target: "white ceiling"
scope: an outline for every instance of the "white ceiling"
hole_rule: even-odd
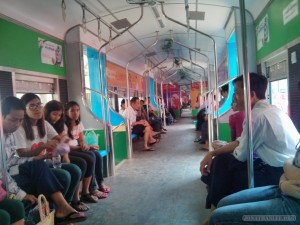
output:
[[[172,47],[169,53],[162,49],[165,39],[171,38],[170,30],[172,30],[174,40],[192,48],[200,49],[201,53],[209,56],[209,63],[213,65],[213,48],[212,41],[208,38],[191,30],[188,36],[186,28],[164,18],[161,11],[161,6],[157,1],[156,6],[166,26],[167,27],[161,29],[150,6],[146,4],[144,6],[144,15],[140,22],[114,41],[114,50],[106,46],[107,57],[109,60],[124,66],[132,59],[139,55],[141,56],[130,63],[130,68],[142,75],[145,68],[145,59],[144,55],[154,51],[156,55],[147,58],[149,64],[151,63],[155,65],[164,60],[166,60],[158,66],[158,73],[165,73],[165,77],[178,69],[174,64],[174,57],[179,58],[182,64],[181,69],[177,76],[173,77],[175,81],[184,82],[191,80],[199,80],[199,74],[203,74],[203,68],[207,67],[206,58],[194,52],[190,54],[189,50],[173,43]],[[127,18],[130,23],[134,23],[140,16],[141,10],[139,5],[128,4],[125,0],[65,0],[66,8],[66,20],[62,20],[61,0],[0,0],[0,14],[5,16],[62,40],[69,28],[82,23],[82,8],[76,1],[84,2],[86,6],[99,16],[108,24],[118,19]],[[222,55],[226,43],[224,30],[224,26],[229,15],[232,7],[239,7],[239,0],[188,0],[189,11],[201,11],[205,12],[205,21],[194,21],[190,20],[190,26],[213,37],[217,46],[217,55],[219,59]],[[167,15],[172,18],[184,24],[187,23],[186,17],[185,4],[185,0],[165,0],[164,8]],[[245,0],[246,9],[252,14],[255,19],[270,0]],[[96,18],[86,11],[87,28],[97,34],[98,24]],[[109,39],[109,31],[102,22],[101,25],[102,37],[107,40]],[[158,31],[158,42],[154,47],[144,50],[156,41],[156,31]],[[192,58],[192,64],[188,61]]]

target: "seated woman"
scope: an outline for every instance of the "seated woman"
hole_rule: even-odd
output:
[[[77,165],[80,169],[80,182],[75,183],[71,182],[71,186],[74,187],[74,191],[71,196],[66,196],[66,200],[71,203],[72,207],[78,211],[89,211],[89,206],[84,203],[80,200],[80,190],[83,180],[92,176],[92,158],[89,157],[86,161],[84,157],[70,156],[68,154],[64,154],[62,159],[63,165],[71,163]],[[65,137],[68,135],[65,131],[65,123],[64,108],[62,103],[55,100],[52,100],[45,105],[44,110],[45,119],[49,122],[61,137]],[[76,187],[76,192],[75,190]]]
[[[108,197],[108,193],[110,192],[110,188],[104,184],[103,171],[103,162],[102,157],[97,150],[98,150],[99,146],[87,146],[85,143],[83,131],[84,129],[82,122],[80,120],[80,107],[78,103],[74,101],[71,101],[67,103],[65,110],[66,112],[66,129],[65,131],[71,139],[69,143],[71,148],[70,156],[84,157],[85,160],[88,157],[92,158],[92,162],[88,164],[91,165],[92,175],[93,179],[90,177],[84,180],[83,184],[82,197],[81,196],[82,201],[92,202],[97,202],[97,198],[100,199]],[[96,196],[96,201],[94,201],[95,199]]]
[[[24,161],[29,161],[31,157],[42,155],[51,155],[53,151],[61,140],[60,136],[57,133],[54,129],[44,118],[43,111],[43,107],[40,98],[35,94],[31,93],[27,93],[22,96],[21,100],[26,107],[24,119],[23,123],[15,133],[16,139],[16,146],[19,157],[24,157]],[[81,171],[76,165],[72,164],[63,164],[61,169],[57,168],[58,169],[53,168],[52,170],[55,175],[64,188],[63,195],[66,196],[67,200],[71,199],[73,197],[75,189],[79,181],[81,175]],[[48,164],[51,168],[53,164],[49,162]]]
[[[258,224],[258,220],[262,224],[282,224],[286,225],[291,224],[299,224],[300,208],[300,150],[299,141],[298,150],[295,157],[287,160],[284,165],[284,173],[280,179],[279,185],[274,185],[255,188],[244,190],[228,196],[224,198],[220,201],[216,210],[212,213],[209,224],[212,225],[232,224],[239,225],[245,224],[249,225],[254,224]]]

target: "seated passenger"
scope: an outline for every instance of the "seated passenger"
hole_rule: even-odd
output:
[[[121,104],[121,109],[119,110],[119,114],[123,115],[124,117],[124,113],[126,108],[125,99],[122,99]]]
[[[246,224],[251,225],[259,224],[278,224],[291,225],[299,223],[300,211],[300,164],[295,163],[295,159],[299,159],[300,147],[294,158],[294,163],[292,158],[287,160],[284,165],[284,172],[281,177],[278,185],[274,185],[249,189],[241,191],[223,198],[218,204],[218,208],[212,214],[209,224],[214,225],[230,224],[241,225]]]
[[[200,145],[201,143],[202,145],[200,149],[201,150],[208,150],[209,148],[209,140],[208,123],[208,116],[206,111],[204,111],[204,122],[202,123],[201,130],[201,139],[199,141]]]
[[[254,183],[255,187],[269,185],[273,185],[277,183],[283,171],[283,164],[288,158],[293,156],[295,152],[294,148],[299,138],[298,132],[291,120],[286,114],[276,107],[268,104],[265,99],[265,94],[268,83],[266,77],[251,72],[250,77],[250,93],[252,112],[253,149],[254,153]],[[233,141],[222,147],[208,153],[200,163],[200,170],[202,174],[201,180],[208,185],[207,208],[210,208],[211,204],[216,206],[222,198],[230,194],[247,188],[248,184],[247,169],[247,155],[248,151],[247,147],[248,139],[247,133],[244,128],[242,134],[237,140]],[[236,100],[239,107],[244,108],[243,76],[240,76],[233,81]]]
[[[151,126],[152,127],[154,132],[158,132],[164,134],[165,134],[167,130],[163,127],[162,120],[160,117],[156,116],[156,115],[152,109],[150,110],[149,108],[149,119],[148,121]]]
[[[24,225],[24,221],[25,213],[24,206],[22,202],[18,200],[14,199],[8,199],[6,195],[4,187],[10,185],[6,183],[7,178],[6,171],[1,171],[0,169],[0,217],[1,225]],[[0,161],[0,166],[1,170],[3,168],[2,161],[1,159]],[[3,188],[2,186],[3,183]]]
[[[165,114],[166,120],[166,124],[169,125],[173,124],[174,120],[174,119],[168,110],[167,106],[166,108],[165,106]]]
[[[72,188],[73,192],[65,196],[66,200],[71,203],[72,207],[78,211],[85,211],[89,210],[89,206],[88,206],[80,200],[80,196],[79,194],[82,183],[82,181],[85,177],[89,177],[92,173],[92,163],[86,162],[82,157],[71,156],[70,157],[68,153],[63,155],[62,162],[63,160],[62,168],[66,167],[71,163],[77,165],[76,170],[79,170],[80,175],[77,180],[72,179],[70,186],[74,188]],[[55,100],[53,100],[44,105],[44,110],[45,120],[49,122],[60,136],[64,138],[68,135],[65,131],[65,125],[64,108],[62,103]],[[72,170],[67,170],[71,173],[72,173]],[[91,172],[87,172],[89,169]],[[86,168],[90,166],[91,168]]]
[[[81,157],[87,160],[87,156],[92,158],[92,163],[88,163],[92,165],[92,180],[88,179],[84,179],[83,188],[81,197],[82,201],[91,202],[96,202],[100,199],[108,197],[108,193],[110,192],[110,188],[104,184],[103,171],[103,161],[102,157],[98,151],[99,146],[87,146],[85,142],[83,132],[84,128],[82,123],[80,119],[80,107],[78,103],[74,101],[71,101],[67,103],[65,110],[66,112],[66,124],[65,131],[71,140],[69,143],[71,148],[70,156],[74,156]]]
[[[173,122],[176,123],[177,122],[175,113],[173,109],[171,108],[173,107],[169,107],[168,110],[170,114],[171,114],[173,118]]]
[[[24,162],[30,160],[30,157],[41,155],[52,156],[53,151],[59,143],[61,139],[57,133],[53,128],[44,118],[43,111],[43,107],[40,98],[35,94],[31,93],[27,93],[20,98],[26,108],[25,113],[23,124],[18,129],[15,133],[16,139],[16,146],[17,152],[19,157],[24,157]],[[80,171],[76,165],[72,164],[64,164],[61,168],[52,168],[53,172],[59,181],[64,187],[63,194],[65,196],[67,196],[68,200],[72,198],[76,187],[79,181],[81,175]],[[48,162],[48,166],[53,167],[52,163]],[[74,186],[70,186],[71,182],[77,184]],[[49,160],[52,158],[50,156]]]
[[[46,163],[40,159],[45,159],[51,157],[51,153],[31,157],[30,160],[18,156],[15,146],[16,137],[14,132],[20,127],[24,117],[24,111],[25,109],[22,101],[14,97],[8,97],[3,100],[1,105],[4,135],[4,148],[5,156],[7,159],[7,170],[10,172],[6,174],[6,178],[8,190],[8,194],[14,194],[17,200],[25,200],[33,204],[36,203],[38,194],[43,194],[54,202],[56,206],[55,219],[56,224],[64,223],[63,224],[79,222],[84,220],[87,218],[80,214],[67,203],[62,194],[63,186],[58,181]],[[43,147],[55,148],[54,142],[49,142]]]
[[[220,89],[221,99],[219,103],[219,107],[221,107],[225,102],[228,97],[228,94],[229,86],[230,85],[227,84],[223,85]]]
[[[158,142],[157,139],[154,139],[152,133],[152,129],[148,122],[145,120],[136,121],[136,118],[137,112],[140,108],[140,101],[138,97],[134,97],[130,100],[130,104],[128,107],[125,112],[125,116],[129,121],[132,129],[132,133],[137,135],[138,136],[144,136],[144,151],[153,151],[154,149],[149,147],[149,146]]]
[[[232,105],[231,103],[232,109],[235,113],[229,116],[229,125],[230,129],[231,141],[235,141],[237,138],[241,136],[243,129],[243,122],[245,117],[245,113],[243,109],[239,109],[236,98],[235,97],[235,93],[232,97]]]

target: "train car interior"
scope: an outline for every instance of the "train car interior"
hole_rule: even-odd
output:
[[[44,105],[51,100],[57,100],[64,104],[75,100],[80,108],[80,119],[84,127],[85,138],[96,138],[97,149],[103,160],[103,171],[105,182],[112,189],[108,197],[94,204],[88,204],[89,210],[84,213],[88,220],[75,224],[124,225],[199,225],[210,215],[211,210],[206,207],[208,187],[201,179],[200,163],[208,153],[214,151],[217,143],[221,145],[234,141],[229,118],[235,113],[233,109],[236,89],[234,80],[242,75],[246,84],[251,72],[262,74],[267,80],[266,101],[282,110],[291,120],[296,128],[300,130],[300,62],[300,0],[98,0],[0,0],[0,100],[8,96],[20,98],[27,93],[37,94]],[[246,126],[251,136],[251,121],[250,86],[244,85]],[[139,119],[147,122],[141,134],[134,133],[132,124],[137,123]],[[137,113],[137,122],[130,120],[129,109]],[[130,101],[135,97],[144,102]],[[248,187],[253,187],[252,182],[250,178]],[[252,149],[251,139],[247,148]],[[148,139],[148,124],[150,131]],[[133,108],[138,104],[139,109]]]

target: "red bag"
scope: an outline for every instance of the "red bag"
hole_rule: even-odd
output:
[[[0,179],[0,202],[2,202],[6,197],[6,193],[5,188],[4,190],[2,186],[2,182]]]

